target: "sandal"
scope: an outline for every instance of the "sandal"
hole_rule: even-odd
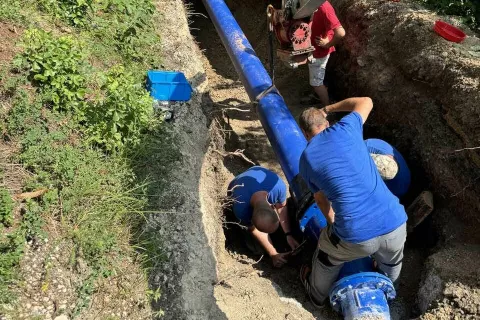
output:
[[[311,285],[309,284],[308,277],[309,277],[312,270],[309,266],[305,264],[301,267],[300,274],[300,279],[305,288],[307,294],[311,302],[316,308],[320,309],[325,307],[325,303],[321,303],[317,302],[311,294]]]

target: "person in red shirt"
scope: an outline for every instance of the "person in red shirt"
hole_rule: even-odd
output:
[[[315,62],[309,64],[309,72],[310,84],[319,98],[323,106],[330,105],[329,100],[328,91],[324,83],[325,71],[327,63],[331,53],[335,51],[335,46],[343,37],[344,39],[346,33],[339,20],[336,15],[335,11],[329,1],[325,1],[314,13],[312,19],[312,30],[311,37],[312,43],[315,48],[313,55],[315,59]]]

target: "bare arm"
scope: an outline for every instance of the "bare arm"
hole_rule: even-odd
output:
[[[330,202],[322,192],[319,191],[314,194],[314,198],[317,205],[319,207],[326,219],[329,224],[334,224],[335,214],[331,206]]]
[[[360,97],[358,98],[349,98],[331,105],[324,107],[323,109],[327,114],[331,112],[352,112],[354,111],[360,114],[364,124],[373,108],[373,103],[371,98],[365,97]]]
[[[270,256],[277,254],[276,250],[272,244],[269,236],[267,233],[261,232],[257,229],[253,227],[251,228],[254,228],[250,230],[255,239],[257,240]]]
[[[341,26],[335,29],[334,30],[334,35],[333,37],[329,42],[328,37],[323,38],[319,37],[316,38],[317,45],[323,48],[327,49],[338,44],[341,40],[345,37],[346,33],[345,29]]]
[[[276,208],[278,211],[280,222],[282,228],[285,233],[286,234],[291,232],[291,228],[290,219],[288,213],[286,202],[282,204],[276,204]],[[289,234],[288,236],[287,234],[287,241],[292,250],[293,250],[299,246],[298,242],[297,242],[293,236],[293,235]]]
[[[287,262],[286,258],[288,255],[288,253],[278,253],[273,245],[269,236],[267,233],[260,232],[260,231],[253,226],[249,229],[253,236],[260,244],[266,251],[268,255],[272,258],[272,261],[275,267],[280,267],[286,263]]]
[[[291,228],[289,219],[288,214],[288,210],[286,206],[286,202],[282,204],[276,204],[275,207],[277,210],[282,228],[285,233],[287,233],[291,231]]]
[[[345,37],[346,33],[345,29],[341,26],[335,29],[334,30],[334,36],[331,41],[327,44],[327,48],[329,48],[336,45]]]

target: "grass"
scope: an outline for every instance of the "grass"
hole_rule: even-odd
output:
[[[165,129],[152,112],[152,102],[143,86],[145,71],[160,66],[159,45],[160,41],[156,29],[159,19],[151,0],[14,0],[0,3],[0,21],[22,26],[25,30],[21,43],[22,51],[2,74],[0,81],[0,103],[10,106],[1,110],[0,125],[3,142],[18,145],[18,151],[8,160],[21,166],[31,174],[22,183],[22,192],[47,190],[42,196],[22,201],[14,200],[7,184],[0,187],[0,304],[14,303],[19,287],[18,269],[27,241],[41,244],[43,240],[54,236],[55,243],[64,240],[74,244],[69,258],[72,266],[81,258],[88,266],[83,282],[77,289],[77,302],[71,316],[82,316],[96,290],[97,278],[106,278],[121,271],[122,262],[132,257],[142,260],[144,268],[151,268],[153,261],[163,261],[165,257],[157,239],[150,237],[148,233],[136,234],[147,215],[157,210],[159,202],[148,200],[164,192],[169,185],[161,179],[180,158],[180,154],[172,146],[172,133]],[[161,293],[155,288],[144,293],[151,300],[158,300]]]

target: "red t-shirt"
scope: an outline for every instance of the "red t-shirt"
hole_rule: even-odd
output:
[[[337,17],[334,9],[329,1],[325,1],[317,10],[314,14],[312,20],[312,27],[311,40],[312,44],[315,48],[314,55],[315,58],[322,58],[335,51],[335,49],[333,46],[327,49],[321,48],[316,45],[315,38],[319,36],[323,38],[327,36],[330,41],[333,38],[334,34],[333,30],[341,26],[341,24]]]

